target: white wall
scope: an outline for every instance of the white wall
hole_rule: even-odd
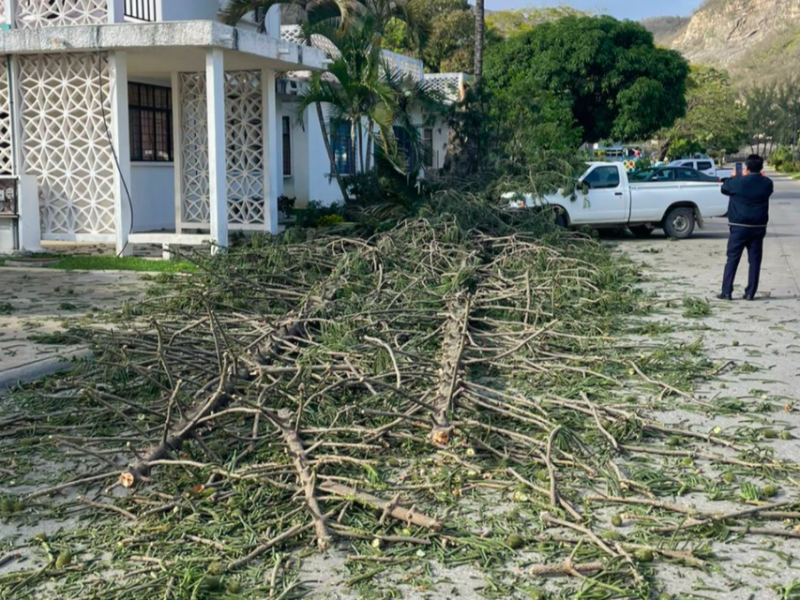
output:
[[[163,21],[196,20],[216,20],[219,12],[220,6],[219,0],[158,0],[157,10],[159,19]]]
[[[302,121],[297,118],[297,103],[285,100],[279,104],[278,115],[278,131],[282,135],[282,124],[280,120],[282,116],[290,116],[292,123],[292,177],[282,179],[283,184],[282,193],[297,200],[296,205],[299,208],[305,207],[311,200],[327,205],[343,201],[337,182],[329,179],[330,165],[315,107],[311,107],[305,111]],[[445,119],[439,118],[432,124],[424,124],[433,130],[434,169],[444,168],[448,144],[449,127]],[[414,114],[414,120],[422,127],[423,115],[419,111]],[[282,177],[283,167],[281,151],[280,168]],[[278,143],[282,147],[282,136]],[[366,149],[366,139],[364,143]]]
[[[172,163],[153,163],[131,162],[131,182],[130,187],[133,199],[133,232],[147,232],[164,230],[175,231],[175,218],[174,167]]]

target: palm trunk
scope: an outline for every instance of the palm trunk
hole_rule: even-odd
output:
[[[366,168],[367,172],[371,171],[372,167],[372,158],[374,143],[374,134],[373,132],[374,124],[371,118],[368,122],[367,137],[367,145]]]
[[[316,108],[325,147],[329,158],[331,171],[331,176],[335,178],[342,194],[344,202],[348,202],[349,199],[346,187],[342,179],[335,161],[335,156],[333,151],[322,105],[320,102],[316,102]]]
[[[475,38],[474,77],[475,87],[478,92],[482,82],[484,49],[485,41],[485,19],[484,0],[476,0],[475,9],[475,18],[476,22],[475,33]]]
[[[360,161],[359,161],[361,173],[365,173],[364,147],[363,130],[363,124],[361,118],[359,118],[358,127],[358,135],[359,155]]]

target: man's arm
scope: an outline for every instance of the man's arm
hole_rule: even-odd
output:
[[[732,177],[724,182],[721,189],[722,194],[729,196],[733,196],[737,192],[736,187],[739,187],[735,184],[737,183],[736,178]]]

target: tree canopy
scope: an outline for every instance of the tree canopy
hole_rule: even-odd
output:
[[[417,13],[417,18],[428,24],[429,34],[422,49],[409,32],[408,24],[400,20],[394,20],[387,29],[385,47],[396,52],[418,56],[423,62],[427,70],[433,72],[471,72],[473,63],[475,19],[470,6],[467,0],[430,0],[420,4]]]
[[[677,51],[656,48],[651,34],[640,25],[629,21],[619,21],[611,17],[568,16],[555,21],[543,23],[524,33],[489,47],[485,75],[485,86],[492,99],[511,112],[506,117],[513,123],[530,111],[529,103],[547,101],[549,113],[555,110],[563,117],[563,109],[567,107],[583,141],[594,142],[604,139],[637,140],[648,138],[664,127],[668,127],[685,114],[686,106],[685,94],[689,65]]]
[[[746,139],[746,112],[738,99],[738,95],[727,73],[713,68],[705,67],[693,67],[688,81],[687,92],[687,114],[660,136],[664,141],[663,154],[671,159],[697,152],[706,152],[715,157],[737,152]]]

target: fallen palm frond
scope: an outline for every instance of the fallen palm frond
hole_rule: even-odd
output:
[[[259,239],[215,259],[190,254],[198,273],[170,280],[170,291],[131,308],[115,329],[93,331],[97,360],[73,375],[18,395],[21,413],[3,420],[0,449],[21,459],[35,451],[100,467],[5,501],[4,516],[22,519],[51,512],[92,516],[92,528],[75,527],[39,545],[44,553],[70,549],[82,570],[56,569],[0,575],[0,599],[28,596],[46,581],[63,598],[201,598],[223,589],[252,598],[288,598],[302,592],[297,580],[298,549],[343,547],[366,558],[347,562],[351,586],[365,586],[393,565],[435,559],[447,566],[476,562],[486,569],[499,569],[523,546],[539,553],[543,562],[527,569],[528,576],[568,576],[585,589],[602,590],[602,597],[646,598],[654,586],[651,561],[665,559],[697,567],[706,566],[707,541],[733,535],[780,535],[782,529],[756,526],[772,518],[796,518],[800,503],[790,500],[716,513],[695,511],[674,501],[674,495],[713,490],[716,499],[761,503],[779,492],[769,486],[738,492],[736,478],[765,479],[797,468],[729,436],[661,424],[649,413],[658,403],[695,402],[688,386],[708,366],[688,349],[641,349],[613,337],[621,318],[641,309],[634,271],[584,235],[536,233],[498,212],[466,206],[487,216],[465,229],[463,217],[410,220],[368,239],[313,235],[300,241]],[[633,511],[610,528],[598,508],[622,505]],[[481,518],[485,506],[507,506],[502,517]],[[19,478],[26,467],[21,462],[1,466]],[[92,559],[101,548],[114,548],[109,559]],[[123,573],[111,581],[101,575],[110,567]],[[118,477],[124,489],[103,489]]]

